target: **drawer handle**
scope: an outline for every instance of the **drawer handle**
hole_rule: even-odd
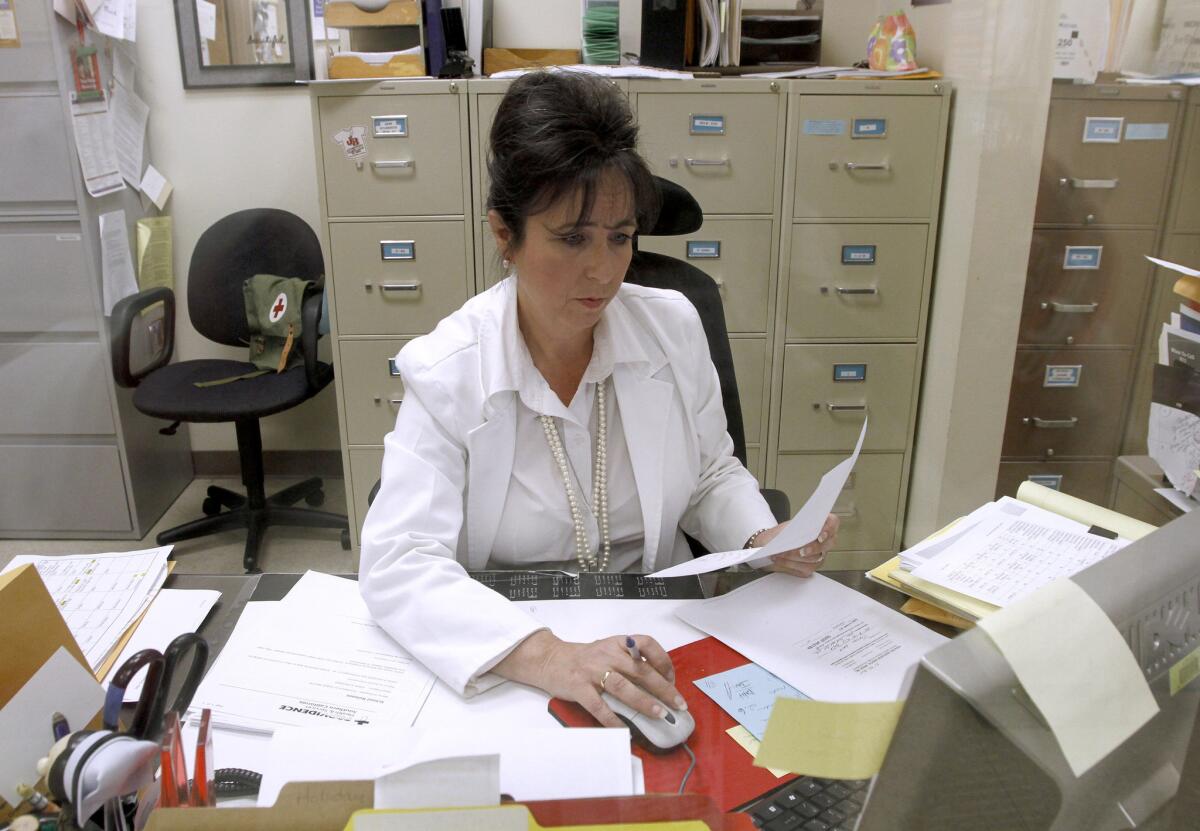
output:
[[[1023,423],[1041,429],[1070,429],[1077,426],[1079,419],[1076,417],[1071,417],[1064,419],[1043,419],[1035,416],[1030,418],[1024,418]]]
[[[831,513],[843,520],[854,519],[858,517],[857,506],[852,506],[845,509],[833,509]]]
[[[421,281],[404,281],[406,282],[383,283],[379,284],[381,289],[386,292],[416,292],[420,290],[421,286]]]
[[[1081,304],[1067,304],[1054,301],[1040,303],[1043,310],[1050,310],[1061,313],[1086,314],[1094,313],[1098,308],[1099,303]]]
[[[397,406],[401,405],[403,400],[402,398],[388,398],[387,400],[389,404]],[[380,403],[385,399],[380,396],[374,396],[373,399],[376,404]]]
[[[831,402],[825,402],[829,412],[865,412],[867,409],[867,404],[842,404]]]
[[[836,293],[843,295],[876,295],[880,292],[877,287],[860,287],[856,288],[850,287],[835,286]]]
[[[847,171],[890,171],[890,163],[887,161],[876,163],[845,162],[845,167]]]
[[[691,158],[685,158],[685,164],[690,167],[711,166],[729,166],[730,162],[729,158],[715,159],[707,159]]]
[[[392,168],[409,169],[415,167],[415,160],[380,160],[371,162],[372,167],[376,169],[394,169]]]
[[[1065,177],[1059,179],[1060,186],[1076,189],[1114,189],[1118,187],[1119,183],[1119,179],[1083,179],[1071,177]]]

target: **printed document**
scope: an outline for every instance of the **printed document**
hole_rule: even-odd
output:
[[[174,638],[182,634],[198,631],[210,611],[220,598],[220,592],[215,590],[184,590],[163,588],[159,591],[130,639],[125,645],[105,680],[107,687],[118,668],[129,658],[141,650],[149,648],[164,652]],[[125,690],[124,701],[128,703],[137,702],[142,690],[146,673],[138,673]]]
[[[105,316],[111,316],[113,308],[121,300],[138,292],[138,285],[134,273],[124,210],[118,210],[98,215],[102,260],[102,291]]]

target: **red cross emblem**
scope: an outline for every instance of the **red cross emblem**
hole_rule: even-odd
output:
[[[281,292],[277,297],[269,313],[269,319],[271,323],[277,322],[285,314],[287,307],[287,299],[286,294]]]

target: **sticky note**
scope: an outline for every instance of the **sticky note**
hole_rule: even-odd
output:
[[[1157,713],[1158,705],[1128,645],[1104,611],[1072,579],[1062,578],[977,622],[996,645],[1054,735],[1073,773],[1080,777]]]
[[[762,743],[756,738],[744,727],[739,724],[726,730],[728,736],[753,757],[757,756]],[[786,770],[774,768],[768,768],[769,772],[773,774],[777,779],[789,774]]]
[[[879,771],[903,706],[904,701],[856,703],[831,702],[780,698],[775,703],[761,748],[754,761],[755,766],[784,769],[799,774],[838,779],[865,779]]]

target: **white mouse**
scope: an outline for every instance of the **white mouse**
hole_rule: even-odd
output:
[[[655,752],[665,752],[673,749],[686,741],[695,728],[695,722],[689,711],[673,709],[663,705],[667,715],[658,719],[643,714],[632,707],[609,694],[602,692],[600,697],[628,727],[635,738],[641,738],[646,747]]]

